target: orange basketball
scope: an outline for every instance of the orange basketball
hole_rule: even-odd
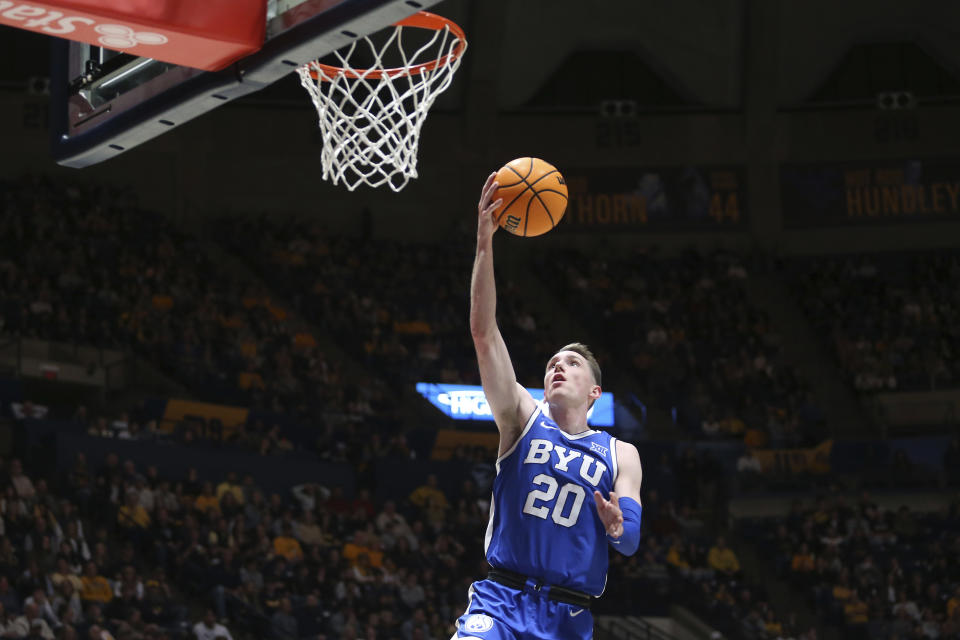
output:
[[[527,237],[541,235],[556,226],[564,215],[567,206],[568,192],[564,178],[554,166],[540,159],[526,157],[513,160],[498,170],[496,180],[499,186],[492,199],[502,199],[503,203],[494,215],[499,225],[512,234]]]

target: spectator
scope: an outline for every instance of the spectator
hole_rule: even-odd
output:
[[[438,481],[435,474],[429,474],[426,483],[413,491],[410,496],[411,503],[420,508],[425,518],[437,529],[442,523],[450,506],[447,498],[438,486]]]
[[[119,579],[114,582],[113,587],[115,597],[119,596],[125,589],[129,589],[135,596],[138,601],[143,599],[144,595],[144,585],[137,575],[135,566],[130,565],[125,565],[121,570]]]
[[[351,504],[350,511],[351,515],[356,519],[361,520],[368,520],[373,518],[376,511],[368,489],[360,489]]]
[[[280,601],[280,606],[271,618],[270,624],[272,640],[299,640],[298,621],[292,614],[292,606],[289,598],[284,597]]]
[[[0,637],[4,638],[15,637],[18,632],[18,628],[14,626],[14,622],[15,618],[11,615],[6,607],[0,601]]]
[[[89,640],[114,640],[114,636],[109,631],[98,624],[89,626],[88,635]]]
[[[416,572],[409,572],[400,592],[400,598],[404,605],[410,610],[414,610],[421,606],[424,602],[426,597],[425,591],[419,583]]]
[[[954,618],[955,614],[960,613],[960,583],[954,589],[952,596],[947,601],[945,607],[945,612],[948,619]]]
[[[23,473],[22,465],[20,459],[12,459],[10,465],[10,482],[16,492],[16,495],[29,503],[33,501],[36,496],[36,490],[30,478]]]
[[[720,422],[712,412],[701,422],[701,431],[703,435],[709,438],[713,438],[719,435],[721,431],[721,427]]]
[[[259,490],[254,490],[251,495],[251,499],[247,500],[244,505],[244,521],[246,529],[254,529],[262,522],[265,506],[264,494]]]
[[[777,619],[773,610],[769,608],[766,612],[766,616],[764,622],[764,630],[768,637],[775,638],[783,637],[784,627],[782,623]]]
[[[250,584],[257,593],[262,590],[264,586],[264,577],[257,564],[256,560],[252,557],[248,557],[245,562],[244,566],[240,570],[240,576],[241,584]]]
[[[379,543],[364,530],[357,530],[354,534],[352,541],[344,545],[342,553],[344,560],[348,561],[351,566],[357,565],[359,556],[365,555],[369,561],[369,565],[374,568],[379,568],[383,566],[383,552],[378,549]]]
[[[12,627],[13,637],[40,637],[46,640],[54,640],[54,634],[47,622],[41,617],[36,604],[25,604],[23,608],[23,613],[13,621]]]
[[[828,552],[837,552],[846,541],[847,537],[840,533],[836,525],[830,524],[826,534],[821,537],[820,541],[824,548]]]
[[[80,598],[79,591],[75,586],[74,582],[66,580],[61,582],[51,602],[52,607],[55,612],[59,612],[62,617],[61,621],[65,623],[69,621],[71,624],[76,625],[83,623],[84,619],[83,614],[83,606]]]
[[[134,481],[134,486],[132,490],[128,488],[128,492],[136,493],[139,503],[148,514],[153,513],[156,507],[156,494],[153,488],[149,485],[145,476],[141,474],[137,474]]]
[[[940,629],[941,635],[943,637],[949,638],[954,637],[960,637],[960,608],[956,608],[949,614]]]
[[[403,515],[396,511],[396,507],[393,501],[389,500],[384,503],[382,511],[377,515],[376,522],[377,530],[381,534],[384,545],[387,549],[392,548],[398,538],[402,537],[407,538],[408,544],[413,533],[406,519]]]
[[[0,603],[5,611],[12,614],[20,611],[21,601],[15,589],[12,588],[6,575],[0,574]],[[12,545],[9,538],[5,538],[4,543],[12,549]]]
[[[708,563],[711,569],[721,574],[731,577],[736,577],[740,571],[740,565],[737,557],[733,550],[727,547],[725,537],[718,537],[714,546],[710,548],[708,555]]]
[[[928,607],[923,610],[920,622],[920,627],[925,638],[940,638],[940,625],[936,614],[932,608]]]
[[[327,546],[331,541],[317,522],[313,511],[309,510],[303,512],[300,520],[295,522],[293,530],[296,538],[306,547]]]
[[[201,494],[195,498],[194,508],[202,514],[207,514],[212,510],[216,515],[220,515],[220,500],[214,492],[214,488],[212,482],[203,482],[202,487]]]
[[[303,560],[304,556],[303,550],[299,542],[294,536],[293,527],[290,522],[283,522],[282,534],[274,538],[273,543],[273,548],[276,553],[282,556],[291,562],[298,562]]]
[[[88,562],[85,566],[80,596],[85,603],[97,603],[102,605],[110,602],[113,597],[113,591],[109,582],[104,576],[98,574],[97,569],[97,565],[93,562]]]
[[[902,638],[907,638],[912,632],[916,624],[917,620],[910,616],[907,610],[902,608],[894,611],[894,618],[890,625],[891,637]]]
[[[812,574],[816,568],[816,557],[805,541],[791,559],[791,569],[799,580],[805,581],[809,580],[808,576]]]
[[[83,534],[82,524],[78,519],[74,518],[66,521],[64,541],[69,547],[68,553],[72,564],[78,565],[91,559],[92,555]]]
[[[854,574],[858,584],[862,585],[872,590],[877,588],[881,585],[882,577],[880,570],[874,561],[872,555],[866,554],[861,562],[856,565]]]
[[[746,448],[736,462],[737,478],[741,489],[751,489],[759,486],[762,472],[762,465],[753,448]]]
[[[238,505],[242,506],[245,501],[245,497],[243,487],[237,481],[237,477],[236,473],[231,471],[227,473],[226,479],[219,484],[216,489],[216,495],[218,499],[222,501],[224,494],[231,493],[234,497]]]
[[[196,640],[219,640],[221,639],[232,640],[232,636],[227,628],[216,621],[215,612],[211,609],[207,609],[202,620],[193,625],[192,629]]]
[[[316,593],[309,593],[306,598],[303,605],[295,609],[293,614],[296,619],[296,628],[301,639],[314,640],[323,634],[326,628],[326,621],[328,614],[324,610]]]
[[[401,628],[401,634],[405,640],[432,640],[424,609],[417,607],[413,612],[411,617],[404,622]]]
[[[295,486],[291,489],[302,510],[306,512],[311,512],[315,510],[317,503],[328,498],[330,493],[327,489],[316,483],[308,483]]]
[[[173,600],[173,595],[157,580],[148,580],[145,585],[145,594],[140,609],[145,623],[158,625],[164,627],[176,627],[180,621],[186,617],[185,607],[177,607]]]
[[[141,532],[147,529],[150,524],[150,517],[147,511],[141,503],[138,492],[134,490],[130,490],[125,493],[124,504],[119,508],[117,516],[117,523],[119,526],[132,531],[136,530]]]
[[[33,594],[24,601],[24,611],[29,606],[33,607],[39,617],[43,618],[51,628],[55,629],[61,626],[61,623],[50,600],[47,597],[43,589],[38,588],[33,590]]]

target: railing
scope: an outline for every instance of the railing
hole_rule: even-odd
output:
[[[930,391],[885,393],[877,394],[866,401],[877,424],[885,437],[890,430],[908,431],[912,428],[949,428],[955,426],[960,408],[960,390],[956,389]]]
[[[625,618],[619,617],[601,617],[596,623],[594,636],[595,640],[678,640],[677,637],[655,626],[642,618],[634,617]]]
[[[0,340],[0,373],[8,373],[14,377],[18,377],[20,369],[20,342],[19,338],[13,337],[7,337]],[[10,351],[14,352],[13,357],[8,359],[4,354]],[[5,365],[8,360],[14,363],[12,366]]]

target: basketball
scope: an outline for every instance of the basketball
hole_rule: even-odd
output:
[[[542,235],[555,227],[561,220],[567,207],[568,191],[564,178],[554,166],[538,158],[525,157],[510,161],[497,172],[496,180],[499,186],[492,199],[502,199],[503,203],[494,213],[497,223],[511,234],[527,237]]]

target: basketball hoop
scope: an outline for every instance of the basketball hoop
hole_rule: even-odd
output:
[[[464,32],[457,24],[443,17],[422,11],[390,26],[384,43],[377,44],[367,35],[333,54],[340,66],[311,62],[298,68],[298,73],[317,110],[322,138],[322,178],[335,184],[342,183],[351,191],[361,184],[377,187],[387,184],[394,191],[400,191],[410,179],[417,177],[417,152],[421,127],[433,102],[451,83],[467,44]],[[411,51],[405,51],[403,44],[404,32],[412,28],[434,32],[429,40]],[[372,57],[372,63],[358,69],[352,62],[365,55]],[[395,59],[397,66],[387,68]]]

